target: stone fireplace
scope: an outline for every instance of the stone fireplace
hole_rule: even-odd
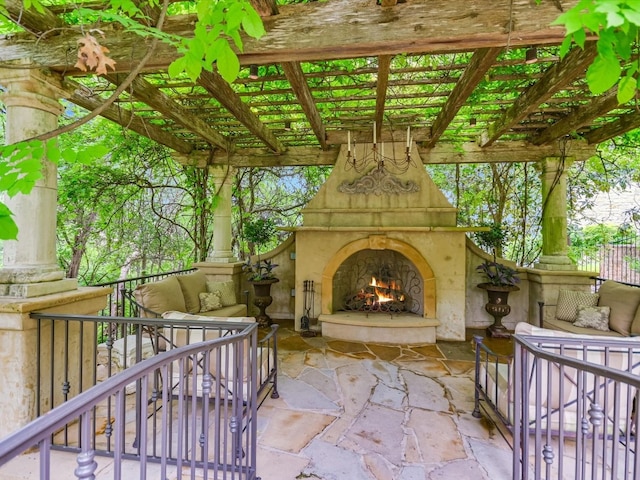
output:
[[[416,149],[412,151],[413,162],[404,173],[382,171],[374,166],[372,170],[359,173],[349,168],[344,147],[330,177],[303,211],[303,226],[296,228],[296,291],[303,292],[304,281],[314,281],[314,302],[312,309],[325,335],[346,340],[386,343],[432,343],[439,339],[463,340],[465,324],[465,231],[456,227],[456,212],[425,171]],[[296,322],[304,313],[302,295],[296,295]],[[396,145],[389,154],[399,156],[404,155],[404,145]]]

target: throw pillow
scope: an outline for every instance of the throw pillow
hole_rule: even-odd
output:
[[[160,281],[138,285],[134,291],[136,301],[148,309],[159,314],[172,310],[183,311],[186,309],[184,299],[179,282],[174,275]],[[141,310],[140,315],[143,317],[153,317],[154,315]]]
[[[580,306],[578,308],[577,319],[572,325],[579,327],[591,328],[602,331],[609,331],[609,322],[610,308],[607,306],[600,306],[590,307]]]
[[[600,296],[598,305],[603,306],[609,306],[611,310],[609,325],[610,329],[615,331],[625,336],[629,336],[631,332],[631,326],[640,302],[640,288],[624,285],[614,281],[606,280],[600,287],[598,292]]]
[[[577,311],[579,306],[597,306],[599,295],[594,293],[568,290],[560,290],[558,296],[556,311],[556,319],[573,322],[577,319]]]
[[[201,271],[197,271],[192,273],[181,275],[175,275],[180,284],[184,299],[186,310],[189,313],[196,313],[200,312],[201,304],[200,305],[199,292],[206,292],[206,275]]]
[[[235,289],[235,285],[233,281],[229,281],[219,282],[211,281],[207,282],[206,287],[208,292],[211,293],[218,291],[220,294],[221,302],[223,307],[235,305],[237,304]]]
[[[212,293],[204,292],[199,293],[200,307],[200,312],[205,312],[222,308],[220,292],[217,291]]]

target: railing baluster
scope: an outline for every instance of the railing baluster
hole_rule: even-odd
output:
[[[264,353],[272,363],[271,379],[275,380],[277,360],[267,352],[258,353],[257,323],[217,322],[203,330],[201,321],[44,314],[32,314],[38,323],[42,351],[51,350],[51,372],[44,372],[44,361],[39,365],[41,376],[50,379],[50,411],[33,422],[22,436],[11,435],[0,442],[0,465],[36,443],[42,447],[41,472],[48,469],[49,448],[79,452],[78,465],[75,471],[79,478],[90,479],[96,470],[95,455],[111,455],[114,460],[114,478],[122,478],[121,464],[125,460],[138,460],[140,467],[139,479],[149,478],[148,464],[160,463],[163,478],[183,478],[182,466],[216,473],[227,472],[229,478],[256,478],[255,470],[257,433],[255,415],[257,407],[258,377],[258,361]],[[186,331],[194,343],[179,348],[170,343],[168,350],[146,359],[143,351],[158,333]],[[106,363],[100,370],[87,368],[87,355]],[[98,332],[107,334],[105,343],[98,346]],[[127,385],[137,384],[135,395],[127,394]],[[266,339],[274,348],[276,329]],[[101,381],[83,392],[76,391],[89,386],[92,379]],[[132,407],[138,412],[137,418],[127,419]],[[214,327],[218,338],[206,340]],[[45,332],[50,332],[50,346],[45,346]],[[62,443],[55,445],[54,433],[61,435]],[[134,331],[135,337],[116,337]],[[96,340],[91,343],[87,339],[92,331]],[[58,388],[62,379],[64,389],[61,395]],[[126,367],[121,373],[111,367]],[[69,433],[78,428],[77,438]],[[37,401],[44,408],[43,398]],[[212,358],[216,364],[212,372]]]

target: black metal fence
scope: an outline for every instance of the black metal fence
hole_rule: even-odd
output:
[[[130,317],[135,316],[132,305],[123,297],[122,290],[133,291],[137,285],[159,280],[175,274],[184,274],[197,270],[193,268],[190,269],[179,270],[149,275],[145,275],[124,279],[120,279],[115,281],[93,285],[95,287],[109,287],[113,288],[112,293],[108,295],[107,306],[98,314],[102,316],[115,316]]]
[[[572,247],[577,262],[578,270],[597,272],[599,277],[634,284],[640,284],[640,238],[636,235],[627,236],[616,238],[615,242],[600,245],[578,248],[580,247]]]

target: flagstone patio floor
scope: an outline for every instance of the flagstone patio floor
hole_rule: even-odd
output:
[[[267,398],[259,410],[257,466],[261,480],[292,480],[306,478],[328,480],[430,480],[444,479],[506,480],[511,478],[511,450],[493,423],[485,418],[477,419],[472,416],[474,359],[471,338],[464,342],[439,342],[435,345],[399,346],[352,343],[324,337],[303,337],[293,330],[292,322],[281,322],[279,337],[279,399]],[[0,480],[37,479],[37,462],[28,462],[32,455],[18,458],[0,469]],[[95,478],[112,478],[110,459],[98,458],[99,469]],[[55,453],[56,470],[64,471],[60,462],[75,464],[75,455]],[[510,348],[508,340],[499,340],[491,347],[504,350]],[[126,478],[137,478],[135,463]]]

